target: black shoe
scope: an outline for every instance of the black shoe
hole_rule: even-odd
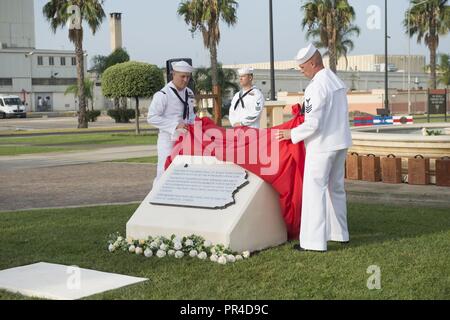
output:
[[[337,241],[329,240],[333,242],[340,243],[342,245],[346,245],[350,243],[350,241]]]
[[[295,244],[293,247],[293,249],[298,251],[315,252],[325,252],[327,251],[321,250],[311,250],[303,248],[298,244]]]

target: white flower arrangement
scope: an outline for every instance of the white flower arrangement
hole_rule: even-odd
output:
[[[120,250],[138,255],[142,255],[148,258],[155,256],[159,258],[163,258],[167,256],[179,259],[188,256],[194,258],[196,257],[201,260],[209,260],[224,265],[228,263],[232,263],[246,259],[250,257],[250,252],[246,251],[239,253],[234,252],[222,244],[214,244],[210,241],[204,239],[200,236],[194,235],[183,237],[173,235],[170,237],[159,236],[155,237],[150,236],[146,239],[138,239],[126,238],[117,233],[110,235],[107,247],[107,250],[112,253]]]
[[[162,258],[166,256],[166,251],[162,250],[158,250],[156,253],[156,256],[160,258]]]
[[[153,256],[153,251],[149,248],[148,248],[144,250],[144,255],[145,257],[149,257]]]

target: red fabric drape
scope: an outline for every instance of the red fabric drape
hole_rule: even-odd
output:
[[[172,151],[165,164],[166,169],[177,155],[193,155],[214,156],[219,160],[232,162],[257,175],[272,186],[279,193],[279,201],[283,217],[286,224],[289,239],[299,239],[300,224],[305,150],[303,142],[293,145],[291,141],[278,141],[274,136],[276,129],[291,129],[304,122],[304,117],[298,113],[301,107],[297,104],[292,107],[294,117],[290,121],[269,129],[257,129],[246,127],[227,129],[217,126],[208,118],[197,118],[194,125],[189,126],[188,133],[182,136],[175,144]]]

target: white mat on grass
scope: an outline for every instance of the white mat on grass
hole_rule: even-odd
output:
[[[69,266],[40,262],[34,264],[3,270],[0,271],[0,288],[12,292],[21,294],[32,297],[60,300],[69,300],[78,299],[95,294],[148,280],[148,279],[103,272],[80,268],[76,266]]]

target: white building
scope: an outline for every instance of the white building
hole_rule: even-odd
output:
[[[35,42],[35,33],[33,0],[0,0],[0,93],[19,95],[26,105],[28,111],[75,111],[78,107],[76,99],[73,95],[64,95],[67,85],[76,84],[77,77],[75,55],[74,51],[37,49]]]
[[[373,72],[380,72],[384,71],[385,59],[384,55],[379,55],[372,54],[368,55],[349,55],[346,60],[343,56],[338,59],[337,68],[338,71],[350,71]],[[411,73],[425,73],[425,56],[421,55],[388,55],[388,71],[393,71],[408,72],[408,66]],[[295,60],[289,60],[285,61],[274,61],[274,68],[278,70],[288,70],[293,69],[298,70],[299,68]],[[252,66],[257,69],[270,69],[270,62],[259,62],[261,63],[245,64],[224,65],[223,68],[239,68]],[[325,66],[329,66],[329,59],[326,55],[323,59]]]

